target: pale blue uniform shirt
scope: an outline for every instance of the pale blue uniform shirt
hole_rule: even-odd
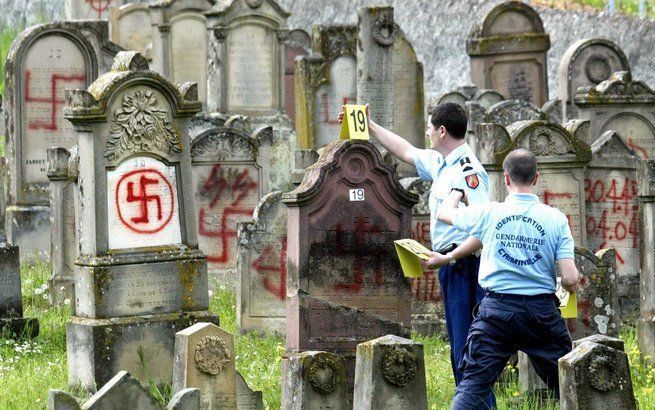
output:
[[[422,149],[416,150],[413,158],[415,166],[421,179],[433,181],[429,197],[430,221],[430,230],[432,249],[436,251],[452,243],[461,244],[469,235],[451,226],[438,221],[437,214],[440,205],[448,196],[453,188],[465,190],[469,204],[489,203],[489,177],[467,143],[465,143],[448,154],[445,158],[437,151],[430,149]],[[477,187],[472,187],[477,181]]]
[[[454,214],[453,223],[456,228],[479,239],[483,244],[479,273],[479,283],[481,287],[498,293],[529,295],[554,293],[556,288],[556,260],[574,257],[574,244],[566,216],[560,210],[541,203],[535,194],[510,194],[503,203],[494,202],[484,205],[474,205],[458,209]]]

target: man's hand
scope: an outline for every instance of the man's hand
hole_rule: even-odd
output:
[[[431,270],[440,268],[446,265],[450,262],[449,261],[448,257],[437,252],[425,252],[424,254],[430,258],[426,261],[424,260],[420,262],[424,270]]]
[[[578,274],[578,280],[575,284],[567,286],[563,285],[566,290],[571,294],[576,293],[580,291],[589,286],[589,280],[583,275],[579,273]]]

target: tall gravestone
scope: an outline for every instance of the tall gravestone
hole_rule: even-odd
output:
[[[199,99],[207,109],[207,78],[208,50],[205,12],[210,10],[215,1],[211,0],[164,0],[150,4],[150,19],[152,26],[152,67],[154,71],[159,72],[176,83],[181,83],[189,81],[197,83]]]
[[[127,0],[65,0],[65,12],[66,20],[108,20],[109,8],[113,6],[117,6],[125,3]]]
[[[394,21],[394,7],[359,8],[358,15],[357,63],[357,104],[370,104],[372,108],[370,118],[387,129],[394,129],[394,58],[393,45],[398,35],[398,27]]]
[[[574,101],[578,111],[578,118],[590,120],[590,130],[588,142],[590,144],[608,130],[616,131],[628,146],[641,160],[655,157],[655,92],[642,82],[633,80],[630,72],[616,72],[607,80],[595,86],[578,89]]]
[[[638,321],[638,332],[639,346],[643,354],[651,357],[650,363],[655,366],[655,255],[652,251],[652,245],[655,241],[655,160],[639,161],[637,168],[637,186],[640,209],[639,219],[640,217],[639,227],[641,236],[640,247],[640,313]]]
[[[151,57],[153,44],[152,43],[152,22],[149,4],[145,3],[130,3],[120,6],[110,6],[109,11],[110,33],[112,41],[127,50],[131,50],[139,52],[150,60]]]
[[[200,133],[194,137],[191,143],[192,168],[199,247],[207,256],[208,265],[212,286],[216,282],[234,287],[237,280],[235,271],[237,258],[237,223],[252,220],[253,211],[259,201],[269,189],[271,162],[271,149],[273,134],[271,126],[264,126],[252,131],[249,119],[242,116],[232,116],[223,121],[216,119],[209,119]]]
[[[485,16],[481,22],[473,26],[467,40],[467,49],[471,62],[471,77],[474,84],[483,89],[494,89],[509,99],[519,99],[541,106],[548,100],[548,87],[546,53],[550,47],[550,36],[545,33],[541,19],[536,11],[526,4],[518,1],[509,1],[497,5]]]
[[[190,143],[186,129],[190,117],[200,111],[201,105],[197,100],[197,87],[194,83],[173,84],[157,73],[149,71],[146,59],[136,52],[122,52],[117,55],[111,71],[94,82],[87,90],[67,90],[65,117],[73,124],[79,145],[79,237],[80,245],[75,274],[76,313],[67,324],[68,381],[72,385],[78,384],[90,390],[106,382],[119,370],[126,370],[142,381],[146,380],[145,369],[153,380],[160,384],[170,382],[173,365],[174,334],[198,321],[218,323],[218,318],[209,311],[206,256],[198,249],[192,177]]]
[[[300,58],[296,63],[295,87],[296,101],[296,128],[299,147],[303,149],[317,149],[334,140],[338,136],[341,124],[336,120],[343,104],[354,104],[357,100],[357,27],[340,25],[332,26],[318,26],[313,27],[312,40],[312,55]]]
[[[354,375],[354,357],[357,343],[386,334],[408,335],[411,324],[410,284],[401,271],[392,240],[410,237],[411,208],[417,201],[416,197],[403,189],[390,166],[383,161],[379,152],[371,142],[358,140],[332,142],[323,151],[316,164],[307,168],[303,182],[295,190],[283,195],[283,201],[289,208],[287,243],[287,299],[286,356],[304,351],[319,350],[342,354],[346,359],[347,373],[351,388]]]
[[[614,248],[616,252],[616,280],[618,284],[619,306],[614,308],[623,320],[638,317],[639,307],[639,208],[635,170],[636,166],[636,158],[634,152],[628,148],[623,139],[614,131],[607,131],[591,145],[592,159],[585,171],[586,246],[594,251],[606,248]]]
[[[285,111],[295,128],[295,112],[296,108],[295,87],[295,60],[301,56],[309,55],[311,50],[311,38],[308,33],[301,29],[294,29],[289,32],[289,39],[285,49],[284,72]]]
[[[618,45],[607,39],[592,38],[579,40],[571,45],[565,52],[560,61],[558,72],[559,96],[562,103],[563,119],[565,120],[577,117],[577,108],[573,101],[579,87],[595,86],[608,79],[614,72],[623,71],[630,71],[628,59]]]
[[[207,29],[216,41],[212,40],[218,63],[209,73],[209,93],[208,110],[235,113],[253,116],[272,115],[284,110],[285,103],[284,90],[284,76],[285,46],[289,36],[286,20],[289,15],[275,0],[232,0],[217,3],[207,14]]]
[[[26,335],[30,337],[36,337],[39,332],[39,323],[38,319],[28,318],[23,318],[23,312],[20,269],[19,256],[19,247],[3,242],[0,245],[0,335],[5,332],[12,333],[18,336]]]
[[[240,332],[275,333],[282,335],[285,331],[285,308],[287,269],[286,265],[287,255],[287,208],[282,202],[282,191],[274,191],[264,196],[255,209],[252,222],[245,222],[239,225],[237,251],[237,323]]]
[[[62,116],[65,89],[86,87],[101,73],[107,71],[111,65],[111,59],[121,48],[108,41],[108,25],[106,21],[85,21],[51,23],[31,27],[22,32],[14,41],[8,53],[5,70],[7,136],[6,141],[8,202],[5,221],[8,241],[20,246],[23,258],[33,257],[35,252],[49,252],[50,238],[48,179],[46,173],[46,148],[53,146],[69,148],[76,144],[75,136],[71,126]]]

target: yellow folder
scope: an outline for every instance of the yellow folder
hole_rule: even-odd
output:
[[[561,278],[557,277],[557,284],[556,295],[560,301],[560,305],[559,307],[563,318],[577,318],[577,298],[575,293],[571,294],[567,291],[561,286]]]
[[[404,275],[409,278],[419,278],[423,276],[423,270],[421,264],[421,260],[427,260],[430,258],[424,253],[431,251],[413,239],[402,239],[393,241]]]

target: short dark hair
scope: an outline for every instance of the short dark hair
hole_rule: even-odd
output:
[[[467,126],[467,118],[464,109],[458,104],[450,102],[447,102],[430,107],[429,112],[431,122],[435,129],[437,129],[443,125],[451,136],[457,139],[464,139],[466,134]]]
[[[511,181],[519,185],[530,185],[535,179],[537,172],[537,161],[535,155],[527,149],[519,148],[510,152],[503,161],[503,169],[509,177]]]

